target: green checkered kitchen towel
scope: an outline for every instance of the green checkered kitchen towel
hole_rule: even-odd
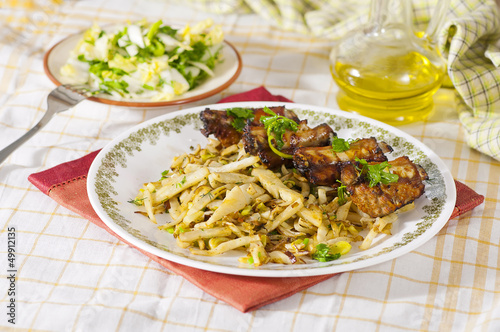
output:
[[[448,74],[460,98],[458,110],[460,119],[467,133],[468,145],[499,160],[500,158],[500,20],[498,7],[494,0],[452,0],[448,9],[446,21],[439,35],[439,45],[448,65]],[[352,0],[348,1],[334,0],[187,0],[191,5],[200,10],[218,14],[254,12],[283,29],[324,38],[337,39],[341,37],[348,31],[367,21],[370,0]],[[425,30],[438,0],[413,0],[413,10],[416,27]]]

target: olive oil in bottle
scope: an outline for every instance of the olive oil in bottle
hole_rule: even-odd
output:
[[[411,1],[387,0],[372,0],[369,20],[366,24],[346,35],[333,49],[330,56],[330,68],[332,76],[339,88],[337,99],[339,107],[343,110],[354,112],[394,125],[407,123],[425,119],[433,111],[433,96],[440,87],[446,74],[446,65],[435,44],[435,34],[442,22],[449,0],[444,0],[437,4],[434,23],[432,19],[427,31],[417,35],[412,29]]]
[[[402,124],[425,119],[431,112],[433,108],[433,96],[441,85],[445,74],[445,66],[437,66],[422,54],[415,52],[410,52],[406,54],[384,56],[378,59],[373,58],[361,67],[354,67],[353,64],[337,62],[331,68],[332,75],[341,90],[337,96],[337,101],[341,109],[354,112],[392,124]]]

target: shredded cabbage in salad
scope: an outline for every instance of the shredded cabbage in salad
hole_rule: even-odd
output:
[[[206,79],[214,75],[213,71],[217,63],[221,61],[224,36],[220,25],[213,25],[213,20],[207,19],[193,26],[186,25],[183,29],[176,29],[163,24],[161,20],[154,23],[142,22],[115,27],[111,30],[104,30],[95,24],[86,31],[60,72],[73,84],[88,84],[90,88],[118,98],[135,99],[145,99],[153,101],[168,101],[194,88]]]

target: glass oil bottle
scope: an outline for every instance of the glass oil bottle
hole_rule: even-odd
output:
[[[444,19],[449,0],[439,0],[433,17],[426,32],[416,33],[413,29],[411,0],[372,0],[368,23],[345,36],[332,51],[330,56],[332,76],[339,87],[337,98],[338,105],[343,110],[354,112],[394,125],[404,124],[425,119],[433,111],[433,96],[440,87],[446,74],[446,64],[436,46],[436,34]]]

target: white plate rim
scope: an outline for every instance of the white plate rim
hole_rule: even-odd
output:
[[[87,179],[87,190],[91,204],[97,214],[107,226],[119,236],[135,246],[152,254],[180,264],[204,270],[228,274],[258,277],[298,277],[331,274],[360,269],[392,260],[414,250],[424,244],[440,231],[449,219],[454,209],[456,198],[456,189],[452,175],[442,160],[427,146],[415,138],[399,129],[378,121],[358,115],[330,108],[296,103],[272,102],[237,102],[199,106],[159,116],[137,125],[122,133],[104,147],[98,154],[90,167]],[[262,107],[264,106],[284,106],[288,108],[322,113],[345,117],[348,121],[361,121],[378,127],[383,131],[402,138],[408,143],[419,149],[421,155],[425,150],[425,159],[434,165],[442,176],[445,199],[439,203],[439,215],[421,234],[409,234],[413,239],[399,247],[375,256],[346,264],[316,266],[315,268],[309,268],[305,265],[295,265],[297,269],[279,270],[270,270],[258,268],[253,269],[212,264],[176,255],[153,246],[129,233],[115,222],[103,206],[96,191],[96,182],[97,174],[103,167],[103,161],[113,149],[126,138],[140,130],[163,121],[167,121],[188,115],[195,117],[205,108],[220,109],[235,107]]]

